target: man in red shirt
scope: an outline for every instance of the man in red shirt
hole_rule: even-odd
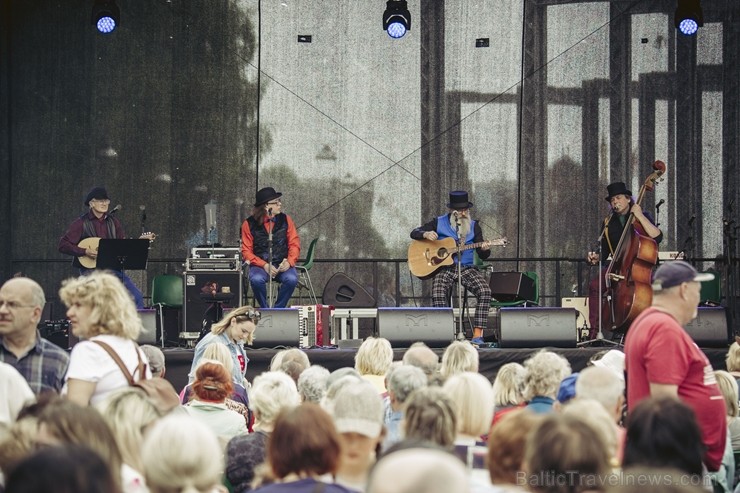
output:
[[[298,282],[298,276],[295,268],[300,252],[300,240],[293,220],[286,214],[281,212],[281,194],[271,187],[261,188],[257,193],[252,215],[244,221],[241,230],[241,246],[242,256],[249,264],[249,277],[256,301],[263,308],[270,308],[265,295],[270,277],[276,282],[280,282],[280,286],[274,308],[285,308]],[[272,250],[270,260],[270,245]]]
[[[655,272],[653,280],[653,303],[634,320],[627,334],[625,342],[625,368],[627,375],[627,398],[628,410],[637,405],[642,399],[653,396],[672,396],[680,399],[693,409],[702,432],[702,438],[706,449],[704,461],[708,471],[718,471],[725,450],[727,431],[725,405],[709,361],[683,328],[688,323],[696,317],[700,298],[700,282],[713,280],[714,274],[700,274],[688,263],[681,261],[666,262]]]

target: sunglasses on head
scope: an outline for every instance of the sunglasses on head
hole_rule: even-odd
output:
[[[258,310],[250,310],[245,313],[241,314],[236,317],[238,319],[242,319],[246,318],[250,319],[255,322],[259,321],[261,318],[261,314]]]

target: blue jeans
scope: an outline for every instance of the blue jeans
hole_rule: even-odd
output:
[[[116,271],[110,271],[119,278],[131,295],[136,305],[136,309],[143,309],[144,307],[143,294],[128,276],[124,272]],[[80,275],[87,275],[91,273],[95,269],[90,269],[80,268]]]
[[[274,308],[285,308],[289,301],[298,282],[298,276],[296,268],[292,267],[284,272],[278,273],[273,282],[279,282],[280,286]],[[254,293],[254,297],[260,308],[268,308],[267,298],[266,300],[267,285],[269,281],[269,277],[266,271],[262,267],[250,266],[249,273],[250,283]]]

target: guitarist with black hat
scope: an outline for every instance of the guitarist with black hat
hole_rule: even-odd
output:
[[[462,244],[466,246],[461,253],[461,284],[477,298],[477,304],[475,312],[472,344],[483,344],[483,331],[486,327],[492,294],[488,283],[481,272],[474,265],[473,247],[481,259],[486,260],[490,255],[490,246],[494,244],[505,244],[505,240],[496,240],[496,242],[484,242],[481,228],[478,222],[472,219],[470,213],[473,203],[469,201],[468,191],[453,191],[449,193],[448,213],[435,218],[412,231],[410,237],[415,240],[442,240],[450,237],[455,241],[449,243],[452,247],[450,254],[443,259],[438,259],[438,263],[427,258],[423,259],[423,263],[435,271],[433,282],[432,295],[434,308],[449,306],[452,287],[457,281],[458,270],[456,264],[458,260],[457,256],[452,256],[455,250],[455,244],[462,238]],[[409,265],[414,273],[413,260],[409,257]],[[432,253],[437,254],[439,249]]]
[[[78,268],[81,276],[90,273],[95,267],[97,255],[97,242],[91,239],[126,239],[125,233],[121,221],[114,215],[119,206],[109,212],[110,200],[105,187],[94,187],[88,193],[83,204],[90,210],[73,221],[59,241],[58,252],[73,256],[73,266]],[[134,299],[138,310],[144,307],[142,293],[126,273],[119,273],[119,278],[123,283]]]

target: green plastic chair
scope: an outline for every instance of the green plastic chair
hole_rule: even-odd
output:
[[[305,259],[303,263],[295,266],[299,276],[298,286],[299,290],[306,289],[308,290],[310,298],[314,305],[318,304],[317,298],[310,276],[309,272],[314,263],[315,253],[315,248],[318,238],[314,238],[309,245]]]
[[[174,275],[161,275],[154,277],[152,283],[151,299],[152,305],[156,307],[159,320],[161,345],[164,349],[165,342],[164,331],[163,308],[182,308],[184,300],[184,290],[182,277]]]
[[[701,305],[716,306],[720,305],[721,299],[721,281],[719,273],[712,270],[708,270],[707,273],[714,274],[715,278],[711,281],[706,281],[701,283],[700,300]]]

